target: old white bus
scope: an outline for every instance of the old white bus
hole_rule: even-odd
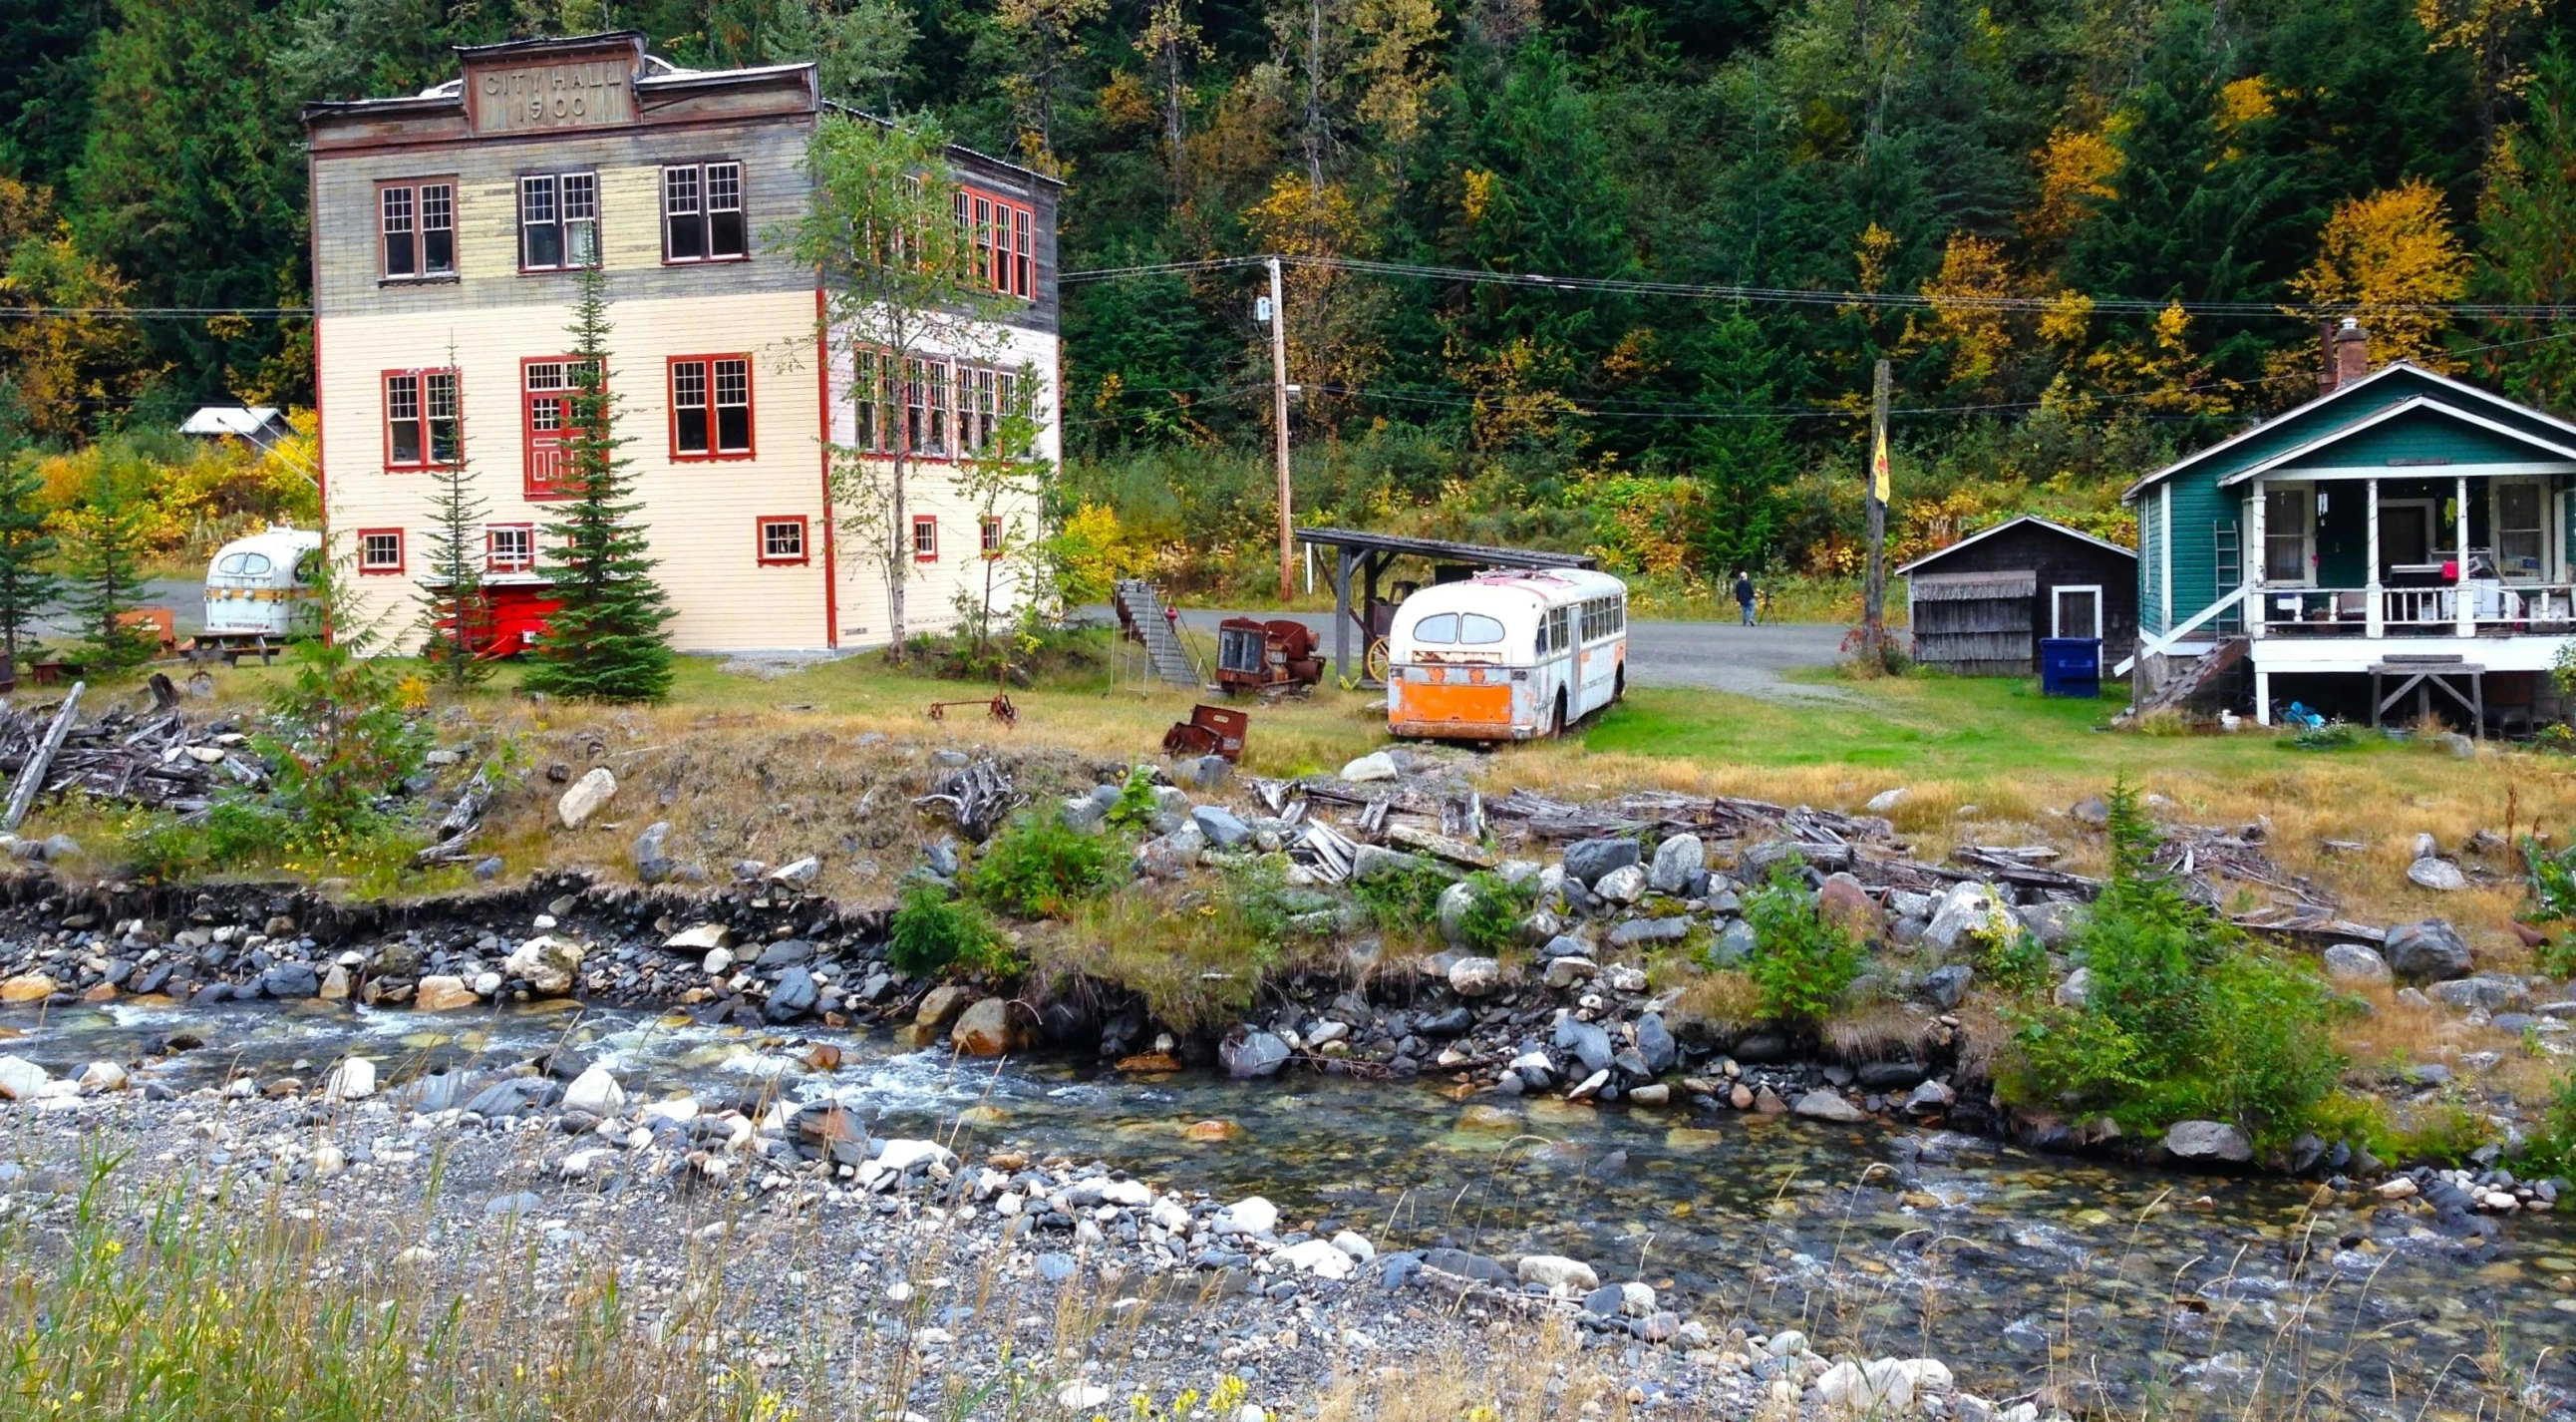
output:
[[[1585,570],[1497,571],[1421,589],[1404,600],[1396,614],[1389,643],[1388,728],[1395,735],[1485,741],[1516,740],[1554,734],[1624,695],[1626,587],[1611,575]]]

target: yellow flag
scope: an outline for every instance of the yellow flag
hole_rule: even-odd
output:
[[[1876,438],[1873,459],[1874,496],[1883,505],[1891,502],[1890,455],[1885,431],[1881,429]]]

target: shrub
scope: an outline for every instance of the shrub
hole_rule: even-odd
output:
[[[1106,824],[1122,829],[1139,830],[1148,828],[1159,810],[1151,767],[1139,765],[1131,769],[1117,799],[1104,815]]]
[[[2576,1068],[2572,1068],[2557,1082],[2551,1101],[2544,1107],[2534,1128],[2514,1155],[2513,1165],[2517,1173],[2529,1177],[2576,1176]]]
[[[1490,871],[1478,871],[1467,879],[1471,892],[1459,932],[1465,945],[1482,954],[1496,954],[1512,943],[1536,896],[1535,882],[1511,883]]]
[[[1864,968],[1867,958],[1851,936],[1822,917],[1795,861],[1774,866],[1767,881],[1744,898],[1743,915],[1755,933],[1756,949],[1745,966],[1758,991],[1764,1020],[1812,1026],[1829,1014]]]
[[[2135,793],[2121,785],[2109,796],[2112,872],[2080,939],[2092,982],[2085,1006],[2069,1009],[2038,1001],[2011,1012],[2012,1050],[1997,1076],[2007,1101],[2105,1112],[2131,1131],[2151,1133],[2180,1118],[2234,1121],[2260,1140],[2281,1140],[2303,1127],[2331,1093],[2346,1061],[2332,1046],[2327,1026],[2344,1005],[2312,972],[2258,950],[2229,925],[2187,898],[2152,865],[2153,832],[2137,809]]]
[[[965,972],[1006,975],[1018,968],[1002,933],[977,904],[953,900],[937,885],[916,882],[905,889],[889,929],[888,962],[898,970],[916,976],[930,976],[952,968]]]
[[[1021,815],[988,842],[965,876],[966,887],[975,900],[993,911],[1026,919],[1062,917],[1077,903],[1108,884],[1111,847],[1100,838],[1072,828],[1058,815]]]
[[[1369,912],[1374,923],[1383,931],[1420,933],[1436,923],[1439,897],[1454,880],[1440,871],[1425,865],[1394,872],[1382,873],[1351,881],[1354,895]]]
[[[1290,961],[1288,923],[1291,916],[1284,858],[1265,856],[1227,870],[1210,884],[1174,894],[1144,886],[1084,902],[1058,941],[1068,950],[1057,966],[1116,983],[1142,996],[1153,1019],[1180,1032],[1212,1030],[1243,1017],[1274,973]]]
[[[2534,925],[2569,923],[2576,918],[2576,845],[2554,852],[2544,849],[2532,836],[2525,836],[2519,848],[2527,868],[2531,904],[2521,916]],[[2536,966],[2549,977],[2576,976],[2576,945],[2563,932],[2556,941],[2545,942],[2535,954]]]
[[[2442,1102],[2418,1110],[2408,1122],[2393,1129],[2373,1151],[2396,1163],[2457,1166],[2466,1162],[2471,1155],[2494,1141],[2495,1131],[2483,1116],[2455,1102]]]

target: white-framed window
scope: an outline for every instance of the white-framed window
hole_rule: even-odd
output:
[[[984,558],[995,558],[1000,556],[1004,550],[1005,537],[1004,522],[999,516],[985,515],[980,519],[979,538],[979,551]]]
[[[2497,573],[2507,581],[2542,581],[2548,562],[2548,499],[2544,487],[2538,481],[2506,480],[2492,484],[2492,515]]]
[[[2303,585],[2314,582],[2314,518],[2313,489],[2303,486],[2290,487],[2266,486],[2263,490],[2263,561],[2265,583]]]
[[[2103,588],[2099,585],[2056,585],[2051,592],[2051,637],[2100,639],[2103,635]]]
[[[526,271],[562,270],[598,264],[598,182],[593,172],[522,175],[519,181],[520,267]]]
[[[361,574],[372,575],[401,574],[404,570],[404,535],[400,529],[363,529],[358,532],[358,568]]]
[[[748,238],[743,201],[743,165],[735,160],[665,166],[661,173],[665,262],[686,263],[742,259],[748,255]]]
[[[758,561],[765,565],[807,563],[807,519],[801,516],[764,516],[757,521]]]
[[[381,276],[388,281],[438,279],[456,276],[455,213],[455,186],[452,179],[395,181],[378,186],[381,245]]]
[[[535,530],[532,524],[496,524],[487,527],[487,567],[493,571],[523,571],[534,565]]]
[[[935,562],[938,557],[938,519],[933,515],[914,515],[913,520],[913,552],[917,562]]]

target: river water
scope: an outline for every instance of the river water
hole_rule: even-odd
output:
[[[2543,1393],[2576,1391],[2576,1222],[2565,1213],[2514,1217],[2495,1242],[2466,1250],[2398,1211],[2311,1203],[2312,1185],[2210,1177],[2039,1156],[1944,1132],[1447,1096],[1444,1083],[1381,1083],[1303,1075],[1250,1085],[1195,1071],[1141,1079],[1064,1061],[956,1061],[883,1032],[799,1036],[842,1046],[839,1070],[809,1073],[783,1039],[628,1012],[512,1012],[467,1019],[309,1004],[192,1009],[122,1004],[0,1019],[0,1047],[63,1073],[101,1056],[131,1062],[175,1030],[205,1043],[142,1074],[184,1091],[246,1070],[264,1079],[293,1069],[310,1081],[344,1052],[373,1056],[393,1084],[433,1071],[497,1068],[567,1044],[617,1069],[632,1095],[688,1088],[705,1100],[773,1089],[792,1100],[835,1098],[875,1119],[878,1134],[962,1136],[961,1146],[1101,1160],[1149,1179],[1230,1198],[1264,1193],[1295,1223],[1360,1230],[1383,1250],[1446,1243],[1491,1254],[1556,1253],[1591,1262],[1605,1280],[1644,1279],[1711,1324],[1805,1328],[1820,1351],[1937,1356],[1989,1396],[2042,1386],[2098,1387],[2124,1410],[2163,1403],[2187,1411],[2236,1407],[2260,1389],[2265,1414],[2406,1416],[2547,1414]],[[1185,1134],[1206,1120],[1232,1123],[1219,1141]]]

